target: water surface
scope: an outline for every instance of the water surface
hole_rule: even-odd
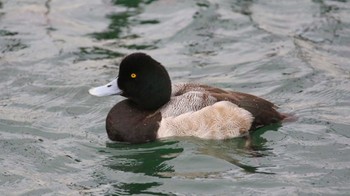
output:
[[[114,195],[132,194],[177,195],[239,195],[347,195],[350,191],[350,65],[350,4],[347,0],[249,1],[209,0],[205,1],[103,0],[80,0],[76,1],[54,0],[0,0],[0,195]],[[257,95],[265,98],[279,105],[282,112],[293,113],[299,118],[296,122],[264,127],[252,134],[252,147],[246,148],[244,139],[240,138],[223,141],[208,141],[192,138],[172,138],[147,144],[133,145],[110,142],[106,136],[104,122],[107,112],[122,97],[96,98],[87,94],[90,87],[105,83],[117,75],[119,63],[123,56],[137,51],[146,52],[165,65],[174,82],[198,82]]]

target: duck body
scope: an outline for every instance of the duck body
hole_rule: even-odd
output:
[[[114,106],[107,115],[106,124],[106,128],[109,139],[116,141],[135,143],[142,143],[152,141],[161,138],[175,136],[192,136],[207,139],[227,139],[247,135],[251,131],[263,126],[279,122],[286,117],[278,112],[275,105],[268,101],[253,95],[237,92],[224,90],[206,85],[186,83],[171,85],[170,79],[168,74],[163,66],[149,56],[143,53],[134,53],[124,58],[121,63],[118,78],[106,85],[89,90],[90,94],[101,96],[119,94],[127,98]]]

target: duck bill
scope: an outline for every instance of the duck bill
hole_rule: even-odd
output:
[[[92,88],[89,91],[89,93],[92,95],[100,97],[105,96],[118,95],[122,94],[122,90],[120,89],[119,88],[117,82],[118,78],[115,79],[107,84],[98,87]]]

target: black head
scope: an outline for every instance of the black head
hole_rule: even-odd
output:
[[[171,92],[171,83],[170,78],[165,68],[158,62],[151,57],[143,53],[134,53],[125,57],[120,64],[118,79],[118,86],[123,92],[121,95],[130,99],[138,108],[150,110],[157,109],[166,103],[170,100]]]

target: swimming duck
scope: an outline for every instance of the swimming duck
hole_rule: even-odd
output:
[[[220,140],[248,135],[250,131],[263,126],[282,121],[286,116],[276,111],[276,106],[272,103],[256,96],[244,93],[225,90],[205,85],[188,83],[178,84],[172,84],[168,73],[162,64],[158,62],[150,56],[144,53],[134,53],[125,57],[120,64],[118,77],[106,85],[90,89],[89,94],[97,96],[120,95],[126,98],[118,103],[109,111],[106,121],[106,128],[109,140],[133,143],[142,143],[156,140],[156,139],[174,136],[193,136],[205,139],[213,139]]]

